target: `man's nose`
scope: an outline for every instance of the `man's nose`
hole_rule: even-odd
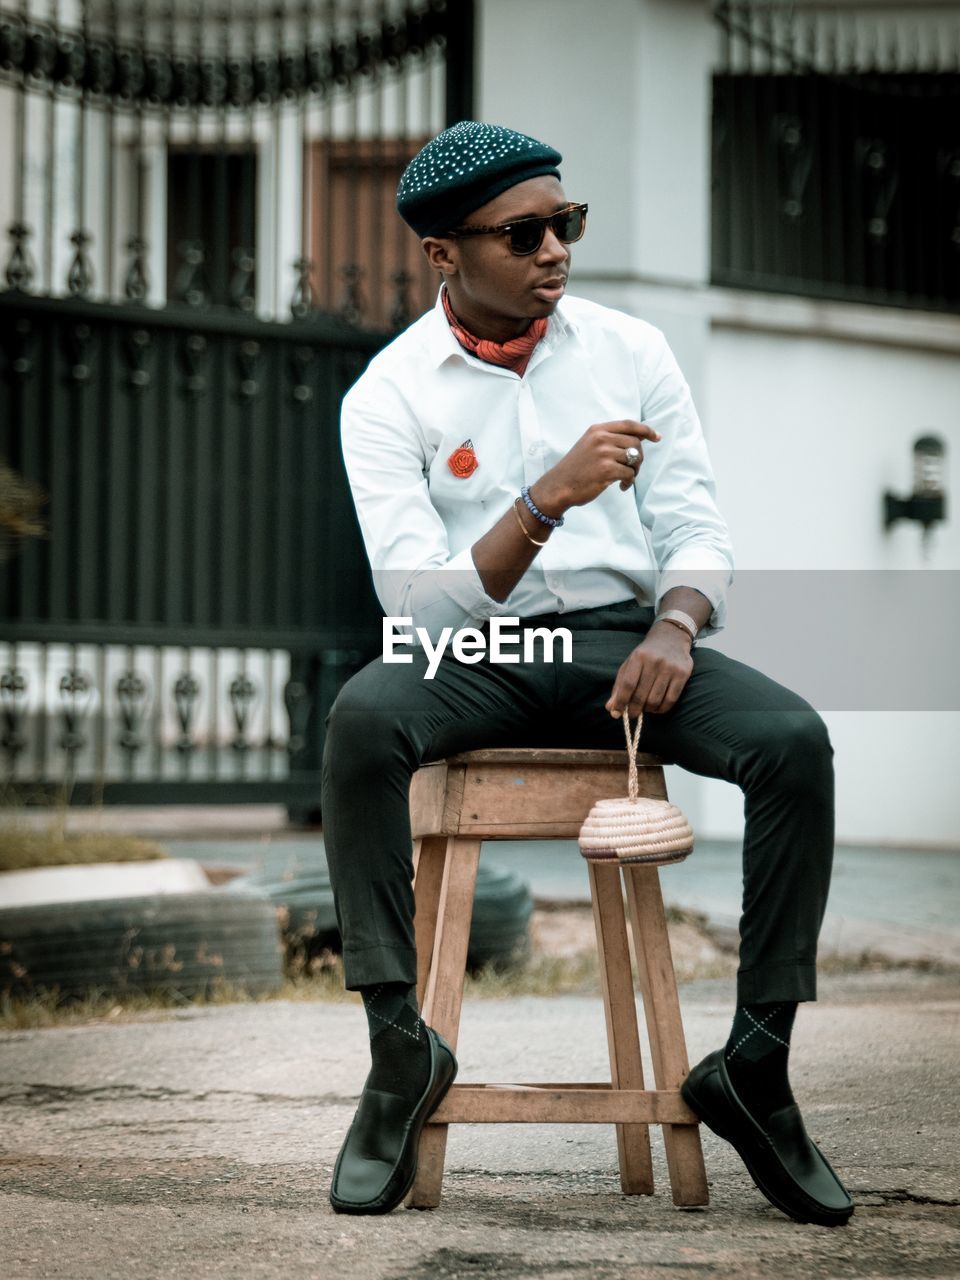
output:
[[[557,236],[553,229],[548,225],[545,231],[544,238],[538,254],[538,260],[547,263],[560,263],[567,260],[570,256],[569,249]]]

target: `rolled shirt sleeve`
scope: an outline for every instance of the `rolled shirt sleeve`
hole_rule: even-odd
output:
[[[451,556],[445,525],[430,500],[427,478],[428,454],[416,421],[398,396],[391,396],[389,382],[377,382],[378,399],[375,405],[355,387],[344,399],[341,417],[341,438],[344,460],[376,592],[385,615],[411,617],[413,627],[422,627],[435,642],[444,627],[458,628],[481,623],[498,611],[499,606],[484,590],[469,547]]]
[[[659,611],[664,596],[676,586],[695,588],[711,602],[712,614],[700,635],[714,634],[724,626],[726,615],[726,594],[733,577],[733,553],[728,527],[717,509],[715,483],[704,437],[688,386],[664,337],[656,331],[657,340],[647,352],[641,377],[642,419],[662,435],[660,443],[644,446],[644,457],[634,490],[641,521],[649,532],[657,569],[655,607]]]

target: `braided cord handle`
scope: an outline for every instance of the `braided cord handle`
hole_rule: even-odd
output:
[[[638,717],[635,731],[631,734],[629,711],[625,711],[622,716],[624,727],[629,760],[628,795],[631,802],[638,799],[638,771],[636,757],[643,720],[642,711]]]

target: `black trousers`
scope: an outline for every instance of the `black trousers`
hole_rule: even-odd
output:
[[[322,792],[324,838],[343,942],[346,986],[351,989],[387,981],[415,983],[416,959],[413,928],[412,843],[408,803],[410,778],[419,765],[465,750],[509,745],[622,749],[624,726],[604,709],[617,669],[650,627],[651,610],[632,603],[524,620],[524,624],[569,628],[573,637],[573,662],[466,665],[445,655],[433,680],[425,680],[426,656],[414,648],[412,665],[394,665],[375,660],[345,684],[328,716]],[[695,647],[692,674],[672,712],[645,715],[639,747],[694,773],[735,783],[744,793],[743,904],[737,986],[740,1002],[816,999],[816,945],[828,895],[834,839],[833,752],[823,720],[805,700],[759,673],[711,648]]]

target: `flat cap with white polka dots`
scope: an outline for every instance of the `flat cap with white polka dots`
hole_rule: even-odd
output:
[[[559,177],[558,166],[562,158],[556,150],[526,135],[501,126],[471,121],[462,121],[446,129],[425,145],[409,163],[401,176],[396,201],[398,212],[420,237],[443,234],[459,225],[466,216],[512,186],[542,174]]]

